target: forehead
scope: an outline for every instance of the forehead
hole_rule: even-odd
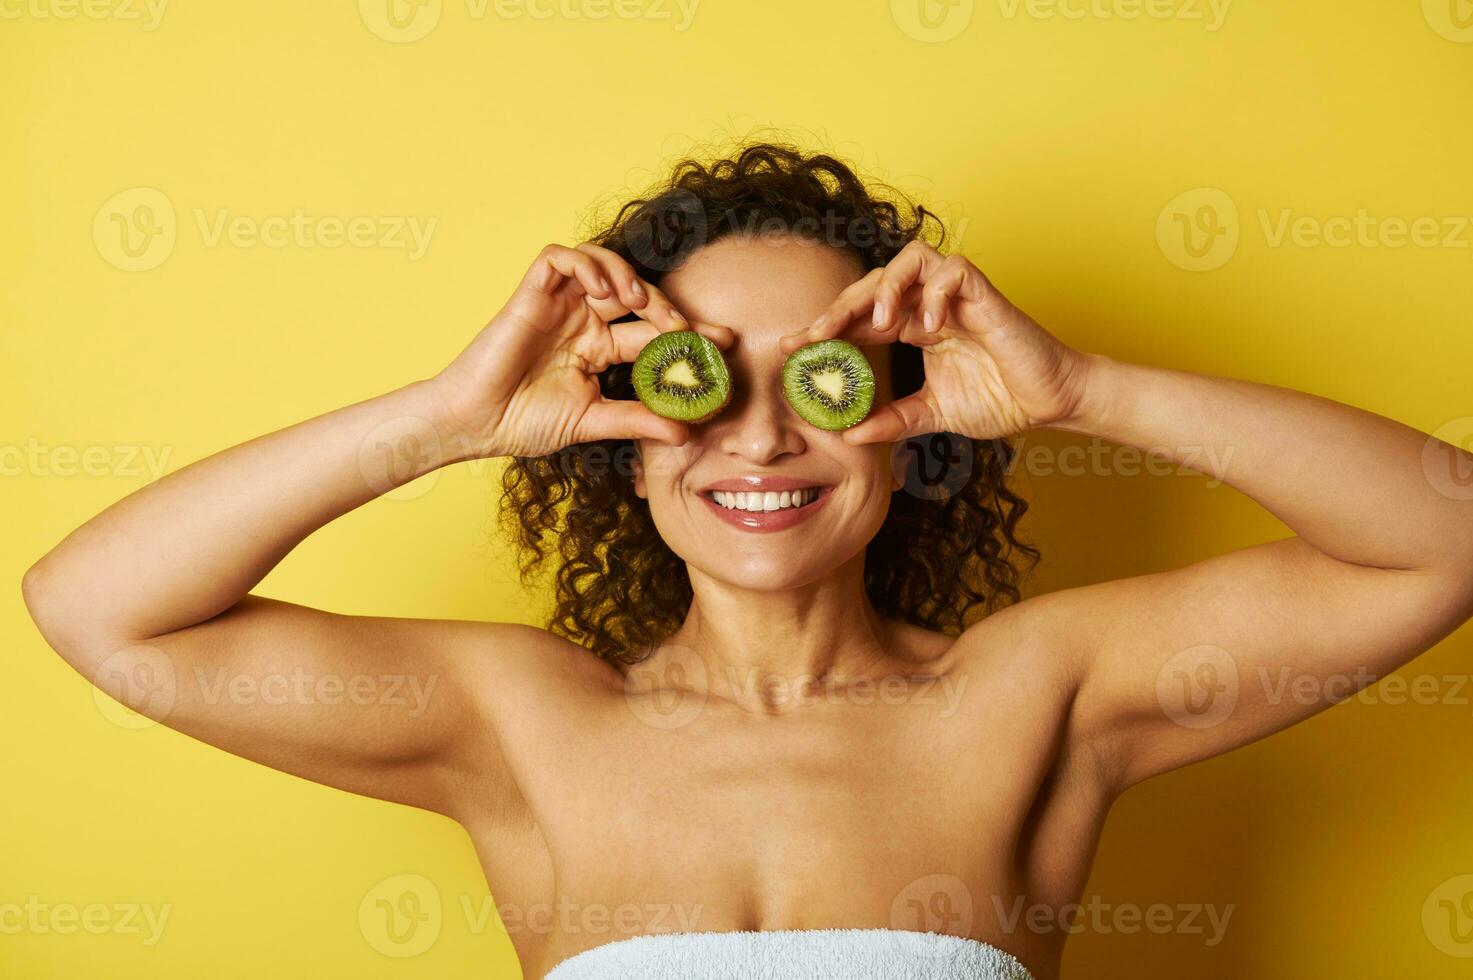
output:
[[[689,319],[727,326],[749,338],[759,334],[781,335],[807,325],[827,308],[841,290],[861,278],[865,271],[858,258],[832,247],[787,237],[730,236],[704,247],[661,281],[661,289]]]

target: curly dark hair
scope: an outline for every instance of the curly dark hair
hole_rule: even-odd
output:
[[[504,471],[501,519],[516,539],[522,581],[529,584],[545,569],[556,541],[555,602],[548,627],[620,667],[634,665],[683,623],[693,595],[685,563],[660,538],[646,501],[636,495],[632,476],[637,450],[628,439],[576,444],[549,456],[514,458]],[[849,166],[828,154],[806,154],[793,146],[761,141],[710,163],[689,157],[677,163],[667,181],[622,206],[612,220],[589,238],[625,258],[652,285],[704,245],[730,235],[788,234],[847,250],[869,270],[887,264],[909,242],[918,238],[941,248],[946,236],[939,217],[889,188],[863,182]],[[1037,549],[1019,540],[1015,528],[1029,505],[1005,485],[1015,450],[1007,440],[977,440],[941,433],[905,443],[896,459],[905,469],[905,488],[893,493],[885,523],[866,548],[865,582],[869,600],[880,615],[954,635],[982,616],[1019,599],[1021,574],[1041,557]],[[923,382],[922,354],[913,346],[894,344],[890,361],[895,398],[917,391]],[[627,363],[603,371],[600,387],[609,398],[635,398]],[[941,479],[931,468],[941,461]]]

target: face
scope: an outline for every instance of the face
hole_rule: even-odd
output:
[[[648,500],[655,524],[668,545],[688,564],[714,579],[752,589],[781,590],[813,583],[862,551],[883,523],[896,482],[890,470],[890,444],[851,446],[838,434],[808,425],[788,404],[782,391],[780,337],[809,324],[847,287],[866,272],[856,259],[831,247],[797,241],[731,237],[706,246],[661,281],[661,288],[689,320],[729,326],[737,341],[724,353],[732,375],[732,399],[718,417],[692,427],[690,441],[682,448],[642,439],[636,491]],[[861,348],[874,367],[877,406],[892,398],[888,349],[882,347]],[[739,499],[746,509],[729,506]]]

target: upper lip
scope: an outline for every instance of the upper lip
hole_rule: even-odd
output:
[[[732,492],[779,492],[796,490],[811,487],[822,487],[828,485],[818,480],[779,476],[764,476],[750,475],[719,480],[704,486],[699,492],[708,493],[713,491]]]

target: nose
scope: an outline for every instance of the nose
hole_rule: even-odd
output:
[[[789,407],[778,383],[765,379],[759,382],[749,376],[738,381],[731,402],[719,416],[707,424],[719,451],[757,465],[768,465],[783,455],[802,453],[807,446],[800,427],[803,423]]]

